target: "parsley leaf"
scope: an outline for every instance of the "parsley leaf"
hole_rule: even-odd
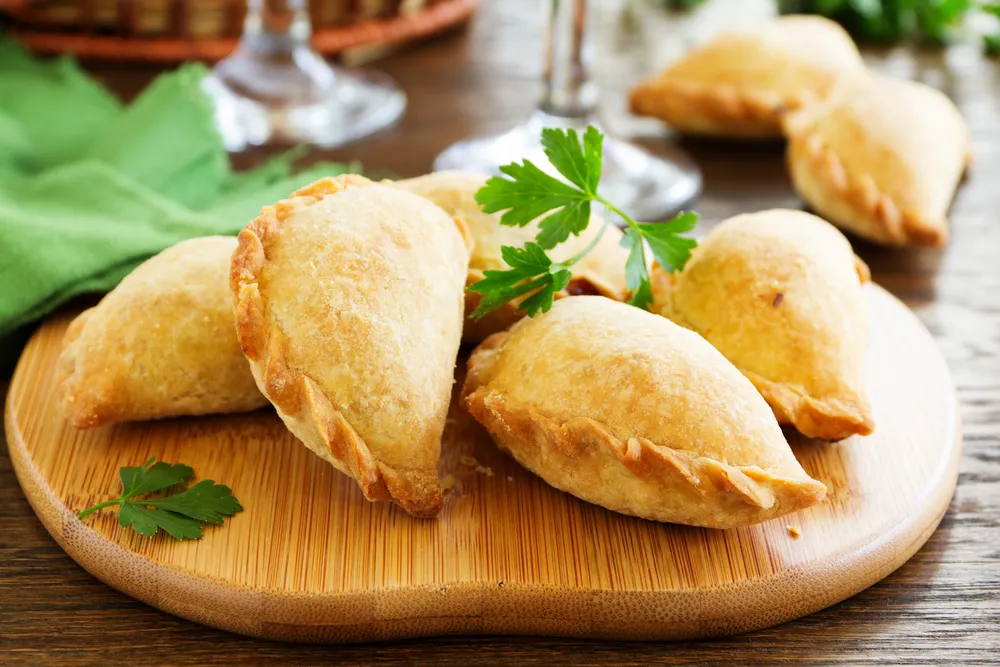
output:
[[[544,312],[550,308],[556,292],[566,287],[572,274],[561,264],[553,263],[539,243],[527,242],[524,248],[502,246],[501,251],[504,261],[513,268],[506,270],[485,270],[483,279],[471,285],[468,289],[485,296],[471,316],[479,319],[501,305],[537,290],[535,294],[520,304],[518,310],[533,316],[539,311]]]
[[[193,474],[193,470],[188,466],[181,464],[167,464],[161,461],[149,466],[154,456],[141,467],[121,467],[119,474],[123,489],[122,497],[130,497],[164,489],[184,482]]]
[[[570,234],[577,235],[586,229],[590,220],[591,206],[589,201],[579,201],[567,205],[560,210],[542,220],[539,224],[540,232],[535,239],[542,248],[550,249],[567,240]]]
[[[501,224],[522,227],[551,211],[539,224],[540,231],[535,240],[544,249],[551,249],[568,238],[570,234],[577,235],[587,228],[601,173],[603,135],[591,125],[584,133],[582,146],[575,130],[543,129],[541,141],[548,161],[572,184],[566,183],[544,171],[528,160],[503,166],[500,171],[511,178],[493,177],[476,194],[476,200],[486,213],[505,211],[500,220]]]
[[[553,304],[555,292],[565,289],[572,277],[572,273],[569,269],[563,268],[559,265],[553,265],[557,270],[551,270],[546,277],[546,284],[533,295],[528,298],[520,305],[519,310],[526,312],[529,317],[533,317],[540,312],[547,312]]]
[[[655,259],[664,270],[668,272],[682,268],[690,257],[692,249],[698,244],[695,240],[681,236],[680,234],[691,232],[696,226],[699,216],[693,212],[686,212],[680,214],[670,221],[659,223],[637,223]]]
[[[470,290],[483,296],[472,316],[478,319],[504,304],[520,299],[516,310],[532,316],[549,310],[557,294],[566,288],[572,276],[571,266],[587,255],[597,244],[610,222],[575,256],[561,262],[553,262],[546,251],[587,229],[590,222],[591,204],[597,202],[621,218],[628,227],[622,244],[630,250],[625,269],[627,287],[631,293],[629,303],[641,307],[647,307],[652,297],[646,250],[668,271],[682,269],[697,242],[681,235],[692,231],[699,217],[694,213],[684,213],[663,223],[638,223],[598,193],[602,169],[603,135],[592,125],[581,136],[573,129],[546,128],[542,132],[542,145],[549,162],[568,183],[549,174],[527,160],[500,167],[505,177],[492,177],[476,194],[476,200],[486,213],[504,212],[500,220],[503,225],[522,227],[548,213],[540,222],[536,238],[520,249],[506,246],[501,249],[503,258],[510,270],[484,270],[484,278],[470,286]]]
[[[626,230],[620,245],[630,250],[626,265],[626,285],[631,293],[628,304],[644,309],[652,300],[651,280],[648,273],[645,252],[645,246],[641,232],[631,228]]]
[[[160,499],[155,499],[144,501],[145,505],[180,514],[200,522],[223,523],[223,516],[228,516],[242,510],[241,504],[232,496],[229,487],[217,484],[211,480],[203,480],[182,492]]]
[[[223,523],[223,516],[230,516],[244,509],[233,496],[230,489],[211,480],[204,480],[181,492],[161,498],[134,499],[135,497],[168,488],[182,483],[192,476],[193,470],[187,465],[156,462],[153,456],[139,467],[122,467],[119,472],[122,485],[122,494],[117,498],[97,504],[80,512],[77,516],[81,519],[105,507],[120,505],[118,520],[121,526],[131,528],[142,535],[153,536],[161,528],[175,539],[200,539],[203,535],[201,526],[202,522]]]
[[[585,194],[543,171],[526,159],[522,164],[513,163],[500,168],[500,171],[511,178],[493,177],[474,196],[484,212],[493,213],[506,210],[501,219],[501,224],[509,226],[525,226],[546,212],[588,198]]]
[[[124,503],[120,508],[118,518],[119,524],[126,528],[131,527],[140,534],[151,537],[162,527],[170,536],[178,540],[203,538],[202,531],[198,521],[168,511],[155,509],[149,509],[138,504]]]
[[[543,129],[541,140],[545,153],[553,166],[568,180],[586,193],[592,195],[596,194],[602,170],[602,158],[603,136],[594,126],[589,126],[584,133],[582,147],[575,129],[570,128],[564,133],[552,128]]]

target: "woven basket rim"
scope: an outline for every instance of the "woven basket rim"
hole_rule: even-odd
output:
[[[28,48],[39,54],[57,54],[70,53],[79,57],[107,60],[160,62],[176,62],[190,59],[216,61],[230,54],[239,40],[235,37],[217,37],[201,38],[174,35],[143,38],[109,34],[91,34],[44,30],[16,24],[6,28],[7,34],[15,36]],[[347,25],[325,27],[314,30],[312,43],[320,52],[329,55],[364,46],[391,45],[424,38],[465,24],[482,0],[438,0],[412,13],[377,19],[367,19]],[[0,3],[23,2],[23,0],[0,0]]]

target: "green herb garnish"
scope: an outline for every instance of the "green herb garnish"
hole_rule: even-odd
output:
[[[980,12],[1000,18],[1000,2],[994,0],[838,0],[777,0],[780,13],[809,14],[819,14],[841,23],[852,35],[861,40],[887,43],[915,37],[932,44],[942,45],[951,42],[962,23],[970,13]],[[1000,39],[1000,33],[982,35],[987,53],[996,54],[992,49]]]
[[[119,505],[118,521],[121,526],[131,528],[142,535],[153,536],[161,528],[175,539],[201,539],[203,535],[201,524],[207,522],[222,524],[224,516],[230,516],[243,509],[228,487],[217,484],[211,480],[204,480],[181,492],[163,497],[139,499],[135,497],[181,484],[192,476],[193,470],[187,465],[156,462],[153,456],[141,467],[120,467],[122,494],[117,498],[99,503],[80,512],[76,517],[80,519],[103,508]]]
[[[545,172],[529,161],[510,164],[499,168],[507,177],[492,177],[476,194],[476,200],[486,213],[504,212],[499,222],[504,225],[522,227],[542,216],[535,241],[526,243],[523,248],[502,246],[502,256],[509,270],[485,270],[484,278],[468,288],[484,296],[472,317],[480,318],[500,306],[528,294],[532,295],[519,304],[518,311],[534,316],[551,308],[555,293],[567,287],[572,274],[570,268],[594,248],[611,222],[608,218],[600,231],[580,253],[562,262],[554,262],[545,251],[586,230],[590,221],[591,204],[597,202],[621,218],[628,225],[621,245],[630,250],[625,269],[630,304],[644,309],[653,298],[646,254],[647,248],[665,271],[682,269],[697,241],[680,235],[691,231],[697,223],[698,215],[689,211],[663,223],[638,223],[598,193],[601,174],[603,135],[591,125],[580,138],[574,129],[545,128],[542,132],[542,145],[549,161],[568,183]]]

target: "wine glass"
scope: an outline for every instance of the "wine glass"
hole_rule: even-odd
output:
[[[551,170],[540,144],[541,130],[546,127],[572,128],[581,131],[591,124],[599,126],[595,119],[599,91],[589,73],[592,45],[587,29],[588,0],[551,0],[542,99],[527,121],[501,134],[462,141],[449,147],[437,157],[434,163],[434,170],[454,169],[485,173],[499,173],[499,166],[523,159],[529,159],[540,167]],[[605,136],[601,189],[603,194],[630,215],[639,220],[655,220],[677,211],[700,194],[702,181],[700,169],[677,148],[670,160],[659,158],[631,143]]]
[[[248,0],[243,32],[239,44],[232,54],[218,63],[204,82],[203,89],[214,100],[216,124],[229,151],[237,151],[253,145],[306,143],[328,148],[340,146],[395,124],[405,111],[407,97],[391,78],[379,72],[343,68],[329,65],[310,45],[311,27],[307,0]]]

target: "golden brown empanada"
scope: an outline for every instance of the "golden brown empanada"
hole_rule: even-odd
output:
[[[500,447],[553,486],[613,510],[645,518],[708,527],[726,528],[759,522],[817,503],[825,497],[825,485],[810,478],[797,462],[769,408],[750,382],[703,338],[660,317],[634,307],[598,296],[577,296],[558,300],[547,314],[518,322],[510,331],[492,335],[472,353],[463,393],[466,408],[489,432]]]
[[[427,198],[449,213],[465,221],[475,244],[471,255],[467,286],[482,279],[486,270],[503,270],[509,268],[501,257],[501,246],[523,247],[526,242],[534,240],[538,232],[537,221],[521,228],[500,225],[501,214],[485,214],[475,200],[475,194],[486,182],[489,176],[455,171],[443,171],[397,182],[398,186]],[[557,294],[556,299],[571,294],[598,294],[619,300],[625,297],[625,268],[628,252],[619,245],[623,233],[617,228],[609,228],[593,250],[573,267],[574,277],[566,289]],[[506,304],[479,320],[467,319],[463,333],[464,342],[478,342],[495,332],[504,330],[524,315],[515,311],[522,298],[515,302]],[[582,250],[600,230],[603,221],[595,214],[586,230],[580,236],[572,236],[549,253],[556,262],[568,259]],[[471,313],[480,304],[481,294],[466,292],[466,313]]]
[[[78,429],[94,427],[112,422],[151,419],[182,415],[246,411],[268,404],[255,384],[235,335],[228,281],[229,260],[237,244],[235,237],[204,237],[181,242],[141,264],[96,306],[81,313],[68,328],[56,373],[61,409]]]
[[[768,139],[781,137],[781,118],[785,112],[828,97],[843,80],[851,78],[863,70],[863,62],[855,44],[839,24],[818,16],[784,16],[766,24],[729,30],[706,44],[691,51],[659,75],[641,83],[631,91],[630,102],[633,113],[658,117],[684,133],[725,137]]]
[[[864,385],[863,362],[868,346],[868,320],[861,285],[869,279],[867,267],[853,253],[848,240],[828,222],[802,211],[771,210],[732,217],[716,227],[703,239],[682,271],[671,275],[654,272],[654,302],[651,309],[702,335],[749,378],[772,408],[779,422],[792,424],[809,437],[835,439],[872,432],[874,425]]]
[[[269,398],[290,430],[314,452],[356,480],[369,500],[394,500],[415,516],[434,516],[443,504],[436,471],[462,329],[464,284],[468,266],[468,252],[460,223],[426,199],[355,176],[322,180],[263,210],[239,235],[239,248],[233,258],[231,278],[238,337],[261,391]]]
[[[948,236],[947,210],[967,164],[971,161],[970,136],[966,123],[957,108],[944,94],[922,83],[892,79],[872,74],[859,78],[828,102],[807,108],[787,118],[788,165],[794,187],[816,212],[843,228],[875,242],[894,245],[944,245]]]

